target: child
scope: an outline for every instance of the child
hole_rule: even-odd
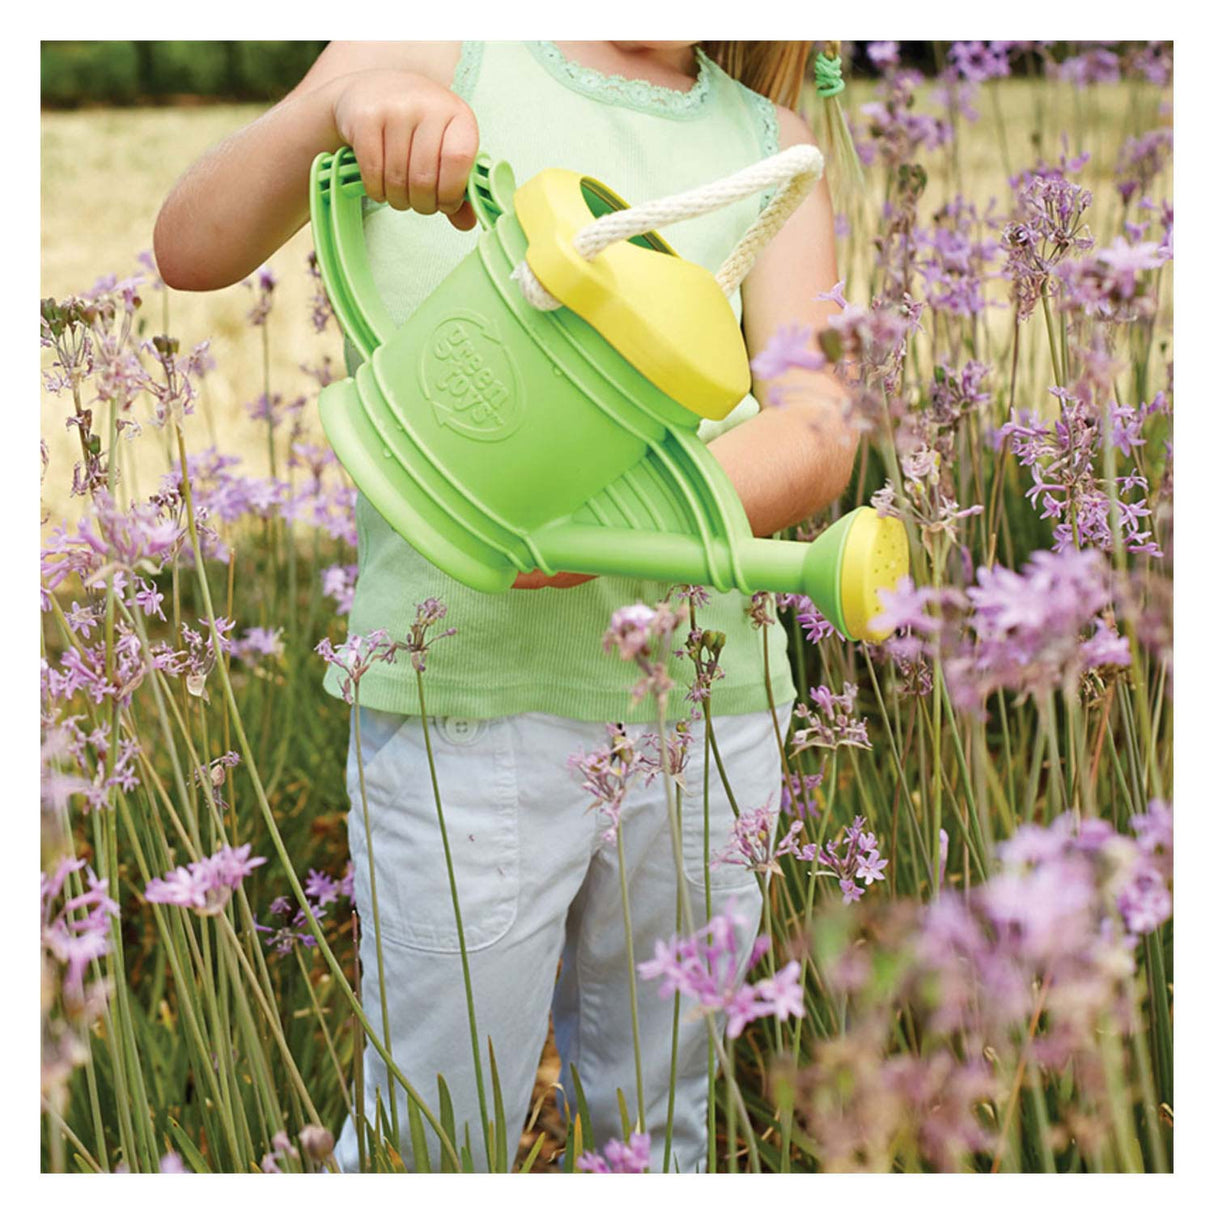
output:
[[[617,846],[608,844],[566,759],[604,744],[606,722],[622,722],[633,740],[654,729],[654,701],[631,702],[636,674],[603,648],[602,637],[615,609],[665,598],[669,585],[624,578],[520,574],[511,592],[491,596],[467,589],[425,560],[360,497],[357,509],[360,572],[349,631],[406,637],[417,603],[438,597],[458,634],[431,655],[424,677],[427,712],[462,913],[481,1047],[491,1037],[502,1087],[510,1151],[518,1142],[552,1006],[566,1094],[576,1064],[597,1142],[620,1134],[617,1087],[635,1120],[641,1103],[660,1167],[670,1081],[671,1006],[651,980],[637,984],[643,1099],[638,1098]],[[809,44],[653,42],[509,43],[331,43],[298,87],[274,108],[202,158],[177,184],[158,216],[154,249],[164,281],[179,289],[210,290],[241,280],[265,260],[308,219],[308,169],[317,152],[352,145],[367,189],[366,236],[375,281],[395,321],[402,322],[476,243],[475,221],[463,189],[479,147],[510,163],[520,183],[547,166],[572,169],[600,179],[630,203],[673,194],[722,177],[813,136],[800,116],[739,82],[745,78],[791,106],[799,96]],[[474,1160],[485,1166],[461,963],[413,670],[404,663],[373,666],[360,685],[363,774],[372,829],[385,991],[379,989],[358,770],[351,751],[349,833],[361,910],[363,1001],[370,1024],[381,1026],[386,996],[394,1059],[435,1111],[438,1072],[449,1085],[459,1126],[469,1122]],[[724,421],[699,427],[738,491],[756,535],[767,535],[819,511],[841,493],[850,476],[855,445],[840,416],[841,387],[830,373],[805,370],[777,409],[764,407],[762,383]],[[726,633],[722,678],[712,689],[714,729],[734,796],[743,812],[780,796],[780,761],[765,681],[762,632],[746,616],[746,597],[734,591],[697,608],[697,625]],[[786,324],[822,326],[836,305],[822,299],[836,280],[831,204],[823,181],[772,240],[733,299],[752,357]],[[646,960],[676,929],[676,880],[661,777],[628,795],[623,835],[635,961]],[[709,766],[711,820],[706,844],[701,810],[705,769],[702,721],[694,721],[685,776],[682,853],[697,927],[705,921],[705,855],[723,847],[734,819],[714,763]],[[702,1020],[684,1015],[679,1034],[671,1167],[687,1173],[705,1167],[708,1037]],[[683,223],[666,233],[680,255],[716,270],[766,200],[756,198]],[[714,912],[732,895],[752,941],[760,902],[753,875],[729,864],[711,873]],[[781,627],[767,628],[771,687],[783,738],[795,693]],[[377,1088],[387,1108],[388,1074],[377,1052],[365,1057],[368,1116],[374,1119]],[[337,1149],[343,1170],[359,1166],[355,1129],[348,1123]],[[671,695],[669,723],[689,714],[679,689]],[[686,687],[695,672],[680,658],[670,671]]]

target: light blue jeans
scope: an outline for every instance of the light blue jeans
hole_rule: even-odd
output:
[[[511,1159],[525,1124],[551,1009],[562,1066],[561,1086],[573,1104],[572,1063],[579,1070],[596,1144],[621,1135],[617,1087],[635,1119],[638,1106],[618,846],[601,841],[606,823],[566,761],[607,741],[605,726],[541,713],[528,713],[494,719],[430,718],[430,737],[460,900],[490,1117],[493,1105],[485,1038],[491,1038],[502,1091]],[[449,1086],[461,1142],[466,1121],[476,1168],[486,1167],[457,930],[420,717],[389,714],[363,708],[361,714],[363,769],[373,848],[393,1059],[438,1117],[437,1073]],[[622,835],[636,963],[652,958],[655,943],[676,933],[676,880],[663,781],[660,774],[646,787],[638,780],[625,800]],[[770,711],[714,718],[714,729],[729,783],[742,813],[780,800],[780,751]],[[708,1040],[706,1026],[684,999],[679,1032],[672,1140],[672,1171],[702,1171],[707,1153]],[[637,980],[646,1127],[653,1141],[654,1170],[660,1170],[669,1096],[673,1001],[658,997],[659,980]],[[366,837],[352,729],[347,779],[351,803],[348,825],[361,936],[362,1002],[370,1023],[383,1036]],[[694,724],[682,796],[682,853],[696,928],[705,922],[703,785],[705,752],[702,720]],[[739,866],[725,865],[711,873],[713,910],[732,896],[750,924],[748,950],[757,930],[761,902],[755,877]],[[709,760],[709,853],[724,846],[735,818],[715,763]],[[374,1125],[376,1088],[388,1109],[388,1073],[376,1049],[364,1053],[367,1114]],[[335,1151],[343,1172],[359,1169],[355,1125],[348,1120]],[[405,1095],[396,1084],[405,1166],[412,1167]],[[781,740],[787,733],[792,704],[777,708]],[[427,1124],[429,1158],[437,1166],[439,1142]],[[657,726],[628,725],[633,739]]]

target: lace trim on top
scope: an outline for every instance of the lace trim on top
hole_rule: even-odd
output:
[[[483,41],[463,41],[461,45],[460,55],[454,74],[452,85],[452,91],[466,102],[469,100],[479,75],[483,51]]]
[[[774,155],[780,150],[778,121],[774,103],[767,97],[739,84],[739,88],[749,104],[759,128],[759,139],[762,159]],[[765,209],[776,193],[776,187],[772,187],[763,193],[760,200],[760,210]]]
[[[692,118],[701,108],[709,95],[713,78],[712,63],[699,47],[694,48],[698,67],[697,77],[692,89],[684,92],[644,80],[606,74],[568,60],[551,40],[526,43],[537,60],[561,83],[585,95],[606,103],[622,105],[640,111],[673,118]]]

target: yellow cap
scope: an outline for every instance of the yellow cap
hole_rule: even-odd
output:
[[[839,580],[844,620],[848,633],[856,640],[877,643],[886,639],[893,630],[875,628],[871,622],[884,612],[880,590],[892,591],[909,569],[909,548],[905,525],[894,517],[882,517],[872,507],[861,507],[855,513],[855,518],[846,540]]]
[[[538,173],[514,193],[514,211],[528,241],[526,260],[538,280],[550,294],[588,323],[631,364],[671,398],[698,415],[715,420],[724,418],[751,387],[749,363],[742,333],[728,301],[712,273],[701,265],[681,258],[655,232],[614,243],[588,261],[574,248],[574,235],[601,214],[628,206],[600,182],[569,170],[551,169]]]

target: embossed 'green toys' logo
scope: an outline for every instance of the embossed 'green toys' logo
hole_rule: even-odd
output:
[[[513,360],[488,323],[480,317],[466,313],[447,317],[435,327],[425,344],[421,362],[420,375],[423,391],[434,409],[437,422],[473,439],[492,441],[504,439],[514,432],[522,419]]]

